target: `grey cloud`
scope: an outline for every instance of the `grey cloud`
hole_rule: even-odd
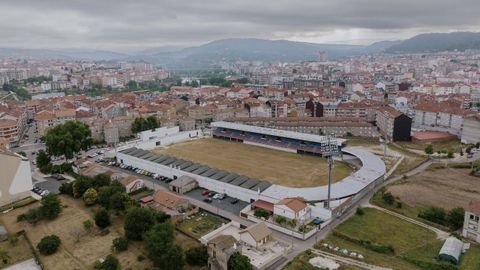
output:
[[[369,35],[365,39],[404,38],[419,32],[480,29],[480,18],[476,13],[480,8],[480,0],[470,0],[449,1],[443,0],[405,0],[401,1],[379,0],[338,0],[334,1],[316,0],[278,0],[274,1],[244,0],[139,0],[134,1],[112,0],[14,0],[5,0],[0,2],[0,46],[43,47],[65,47],[96,48],[120,50],[169,45],[194,45],[216,39],[234,37],[282,38],[301,40],[308,36],[307,41],[330,42],[337,40],[363,39],[357,35]]]

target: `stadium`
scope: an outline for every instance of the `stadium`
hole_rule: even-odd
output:
[[[227,170],[203,163],[200,155],[195,161],[177,156],[172,152],[167,154],[155,150],[158,146],[169,147],[161,140],[168,137],[168,144],[174,146],[181,141],[198,140],[198,138],[192,139],[192,134],[199,135],[198,131],[193,132],[174,132],[163,138],[150,138],[149,143],[122,146],[117,154],[117,161],[171,178],[177,178],[185,175],[196,179],[200,187],[213,191],[226,194],[231,197],[248,202],[260,200],[274,204],[285,198],[301,197],[310,202],[325,202],[328,198],[328,186],[324,183],[318,186],[294,187],[249,175],[249,170],[243,172]],[[226,140],[253,146],[267,148],[279,153],[284,152],[295,154],[304,154],[302,158],[311,155],[320,157],[315,157],[319,164],[325,164],[325,158],[318,158],[337,153],[335,160],[349,160],[358,164],[355,170],[337,181],[331,185],[331,198],[333,206],[338,206],[348,200],[350,204],[381,182],[386,171],[386,167],[382,160],[370,152],[357,148],[345,147],[345,140],[336,138],[253,126],[227,122],[212,122],[211,127],[211,134],[207,135],[217,139]],[[177,140],[171,136],[178,136]]]

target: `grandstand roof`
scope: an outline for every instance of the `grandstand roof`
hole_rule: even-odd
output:
[[[275,129],[235,123],[220,121],[218,122],[212,122],[210,126],[214,127],[232,129],[242,131],[275,136],[299,140],[304,141],[320,143],[328,143],[328,136],[323,136],[296,132],[285,130]],[[330,143],[340,146],[346,141],[345,139],[335,138],[330,138]]]
[[[378,157],[368,151],[358,148],[344,147],[341,152],[352,155],[360,159],[362,166],[359,170],[348,176],[342,180],[331,185],[331,199],[340,199],[354,195],[374,181],[383,176],[386,172],[386,168],[384,162]],[[262,195],[265,199],[276,200],[280,200],[287,197],[303,197],[306,201],[327,200],[328,196],[328,186],[326,185],[317,187],[299,188],[295,188],[278,185],[272,185],[263,192]]]

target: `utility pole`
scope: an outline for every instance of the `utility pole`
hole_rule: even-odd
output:
[[[332,148],[331,139],[331,135],[327,135],[327,152],[326,152],[328,163],[328,186],[327,201],[325,207],[325,208],[330,209],[331,193],[332,176],[333,158],[334,155],[338,155],[339,151],[338,152],[338,147],[339,146],[335,145],[335,149]]]

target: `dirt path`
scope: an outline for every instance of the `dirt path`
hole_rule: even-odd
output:
[[[341,262],[341,263],[356,266],[364,269],[371,270],[392,270],[392,268],[387,268],[369,264],[354,259],[341,256],[322,251],[318,250],[312,250],[313,253],[320,256],[336,261]]]

